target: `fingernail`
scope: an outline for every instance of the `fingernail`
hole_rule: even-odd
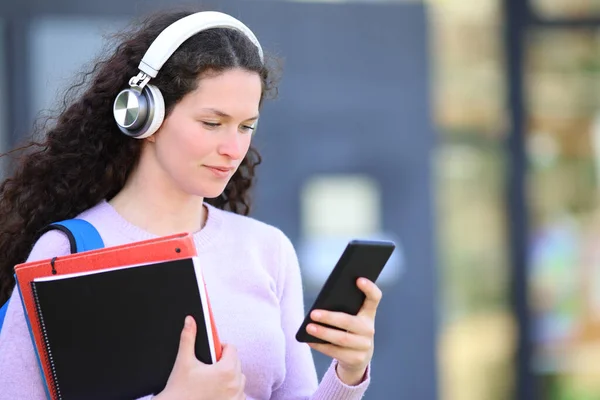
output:
[[[309,331],[313,333],[315,333],[317,330],[316,326],[312,325],[309,325],[308,328]]]
[[[320,319],[322,317],[322,313],[318,311],[314,311],[316,312],[313,312],[313,318],[316,319]]]
[[[186,316],[184,323],[184,327],[186,328],[190,328],[191,324],[191,318],[190,316]]]

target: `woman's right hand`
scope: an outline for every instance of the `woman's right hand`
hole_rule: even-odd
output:
[[[241,370],[241,364],[237,355],[237,351],[232,345],[224,345],[221,358],[217,363],[211,365],[200,362],[195,355],[196,324],[193,318],[189,316],[185,320],[185,324],[181,334],[178,352],[174,366],[164,390],[154,397],[155,400],[194,400],[215,399],[242,400],[246,398],[244,392],[246,379]]]

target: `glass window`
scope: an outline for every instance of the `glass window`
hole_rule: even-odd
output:
[[[439,352],[440,400],[505,400],[513,397],[515,338],[515,320],[510,304],[509,282],[511,277],[508,256],[506,224],[505,183],[506,156],[503,140],[507,132],[506,86],[503,39],[503,18],[500,0],[429,2],[431,50],[435,119],[441,134],[435,160],[436,183],[439,295]]]
[[[96,57],[104,47],[103,33],[110,32],[122,26],[126,20],[112,20],[98,18],[70,17],[43,17],[32,20],[29,35],[29,57],[32,68],[30,68],[32,121],[41,113],[63,106],[61,100],[64,91],[74,83],[80,82],[80,73],[90,70]]]
[[[553,400],[582,399],[595,399],[600,397],[600,372],[596,361],[600,356],[600,245],[600,205],[599,201],[600,163],[600,30],[556,29],[537,29],[529,35],[527,61],[527,84],[529,116],[528,148],[531,221],[531,266],[529,277],[535,348],[535,370],[546,391],[544,398]]]
[[[442,2],[430,2],[429,7],[429,16],[431,35],[431,51],[433,87],[436,115],[436,120],[444,135],[474,135],[479,138],[494,137],[505,134],[506,105],[506,90],[502,28],[502,14],[499,0],[482,0],[475,3],[458,1]]]
[[[360,238],[370,238],[391,239],[397,244],[397,248],[378,280],[378,285],[384,287],[396,281],[399,275],[402,256],[401,242],[382,230],[381,190],[378,182],[369,176],[349,174],[320,174],[310,178],[301,188],[301,231],[302,235],[298,252],[302,267],[305,271],[305,284],[315,291],[322,286],[349,240]]]
[[[530,0],[533,10],[541,15],[550,18],[568,18],[572,19],[596,17],[600,16],[600,0]]]
[[[7,59],[5,44],[5,32],[6,26],[3,20],[0,18],[0,153],[6,152],[10,143],[10,135],[8,129],[7,117],[9,111],[7,101],[8,87],[9,77],[7,76],[8,70],[6,63]],[[4,162],[7,162],[6,157],[0,162],[0,178],[4,176]]]

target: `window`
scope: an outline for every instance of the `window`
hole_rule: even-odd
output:
[[[570,19],[597,17],[600,16],[600,0],[530,0],[533,10],[541,15],[542,15],[551,19],[560,18],[572,18]]]
[[[305,272],[305,282],[312,290],[318,290],[323,284],[349,240],[360,238],[367,239],[371,238],[392,239],[398,247],[378,280],[378,284],[382,286],[391,284],[398,278],[402,256],[401,242],[390,234],[382,231],[383,212],[381,208],[381,192],[378,182],[366,175],[340,174],[324,174],[311,177],[301,189],[301,228],[302,236],[298,254]]]
[[[95,58],[103,48],[104,44],[102,34],[119,27],[123,22],[116,20],[110,20],[95,18],[44,17],[32,20],[29,38],[31,71],[30,79],[32,120],[36,119],[41,112],[48,110],[52,111],[62,106],[62,95],[71,85],[80,81],[79,74],[88,70],[92,67]]]
[[[9,80],[8,73],[8,69],[6,63],[7,60],[6,55],[7,54],[5,46],[5,30],[6,26],[3,20],[0,19],[0,153],[7,152],[10,141],[10,134],[8,130],[9,128],[7,121],[7,117],[9,112],[7,103],[8,85]],[[4,176],[5,163],[7,160],[5,156],[0,163],[0,177]]]
[[[527,83],[529,118],[528,146],[530,207],[531,211],[531,268],[529,272],[530,301],[533,315],[534,367],[545,391],[544,397],[551,400],[599,398],[600,394],[600,374],[596,361],[600,355],[600,305],[598,296],[600,277],[600,210],[598,200],[600,181],[600,85],[600,30],[558,29],[537,29],[530,33],[527,50]],[[588,5],[599,2],[587,1]]]
[[[439,328],[438,337],[439,385],[440,400],[505,400],[513,397],[515,338],[515,320],[510,303],[510,284],[511,271],[508,258],[505,193],[506,154],[503,140],[507,132],[506,79],[502,30],[504,25],[500,0],[474,1],[429,2],[434,105],[435,118],[440,134],[435,160],[436,181],[434,190],[437,209]]]

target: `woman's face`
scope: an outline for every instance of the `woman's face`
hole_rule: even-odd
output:
[[[186,194],[210,198],[218,197],[222,192],[246,155],[250,146],[253,130],[258,118],[262,87],[260,76],[256,73],[237,68],[218,74],[210,74],[201,78],[197,89],[187,95],[175,106],[158,131],[149,140],[148,147],[157,163],[158,178],[167,179],[167,186],[173,186]]]

